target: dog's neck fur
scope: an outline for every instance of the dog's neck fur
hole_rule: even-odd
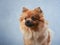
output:
[[[48,37],[47,34],[48,36],[47,32],[48,34],[47,30],[47,26],[45,24],[43,28],[39,26],[35,28],[27,28],[27,31],[26,29],[22,30],[21,30],[24,36],[24,39],[29,40],[35,40],[32,42],[39,40],[40,42],[35,45],[39,44],[38,45],[43,43],[47,38]],[[43,37],[43,38],[42,39],[42,37]],[[41,39],[43,40],[40,40]]]
[[[38,45],[44,43],[44,42],[47,38],[47,33],[46,29],[43,29],[40,33],[40,28],[36,29],[39,31],[29,29],[29,31],[24,34],[24,39],[31,40],[31,39],[35,41],[32,42],[39,40],[40,41],[39,44],[37,43],[34,45]],[[40,40],[41,37],[42,40]],[[43,37],[43,38],[42,39],[42,37]]]

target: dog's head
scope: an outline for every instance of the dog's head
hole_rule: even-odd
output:
[[[23,6],[23,11],[21,12],[23,12],[20,18],[21,27],[22,26],[24,26],[30,28],[35,28],[39,26],[37,25],[39,25],[43,26],[44,22],[44,18],[43,13],[40,7],[35,8],[34,10],[30,10],[24,7]]]

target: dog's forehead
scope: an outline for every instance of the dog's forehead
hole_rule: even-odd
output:
[[[32,11],[28,11],[27,13],[28,15],[32,15],[34,13]]]
[[[30,16],[34,15],[39,14],[39,13],[33,10],[29,10],[31,11],[27,11],[27,15]]]

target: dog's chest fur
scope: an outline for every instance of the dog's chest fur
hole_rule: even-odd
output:
[[[33,31],[29,30],[28,32],[24,32],[24,37],[25,43],[28,43],[25,45],[29,44],[27,45],[42,45],[42,43],[47,39],[48,33],[47,35],[48,32],[47,31],[43,31],[43,29],[40,33],[40,31]]]

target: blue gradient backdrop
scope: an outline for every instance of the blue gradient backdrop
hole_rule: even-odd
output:
[[[19,20],[18,20],[22,10],[23,5],[24,6],[28,8],[32,9],[36,7],[41,7],[44,12],[44,16],[45,16],[49,23],[49,27],[55,32],[53,40],[52,45],[60,45],[60,0],[0,0],[0,45],[23,45],[23,38],[22,34],[19,29]]]

